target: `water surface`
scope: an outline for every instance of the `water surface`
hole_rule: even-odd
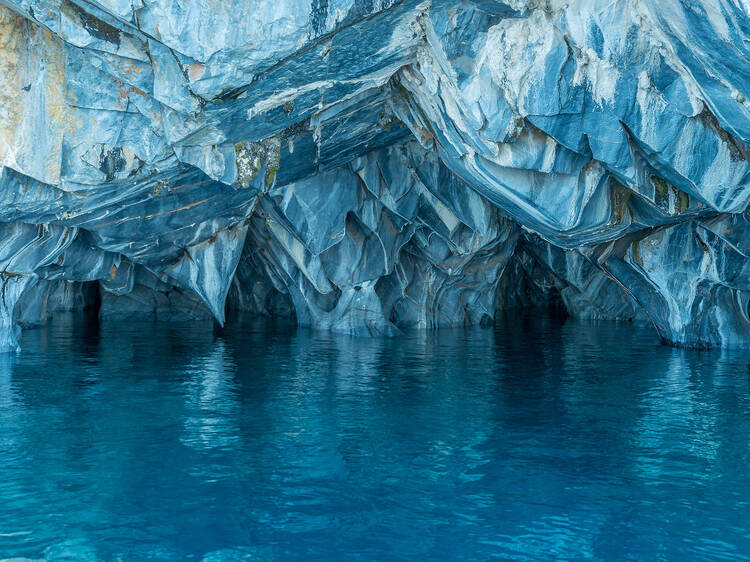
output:
[[[234,321],[223,331],[203,323],[181,326],[160,323],[92,325],[75,318],[60,318],[45,328],[24,333],[20,356],[0,356],[0,556],[81,560],[354,560],[619,559],[646,560],[746,559],[750,554],[750,358],[746,353],[684,351],[657,345],[651,332],[625,324],[579,322],[527,317],[505,317],[495,329],[446,330],[388,339],[364,339],[309,332],[278,323]]]

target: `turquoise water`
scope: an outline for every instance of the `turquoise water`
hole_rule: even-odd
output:
[[[60,318],[46,328],[24,333],[21,355],[0,357],[0,557],[88,560],[380,560],[595,559],[670,560],[747,559],[750,554],[750,354],[688,351],[659,346],[650,331],[620,324],[563,322],[552,318],[508,317],[492,329],[412,334],[398,339],[359,339],[315,333],[280,324],[233,321],[224,331],[208,325],[128,324],[94,326],[72,318]]]

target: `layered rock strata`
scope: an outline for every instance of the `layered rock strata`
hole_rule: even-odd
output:
[[[176,321],[212,317],[222,324],[228,310],[296,317],[298,324],[356,334],[397,334],[401,329],[490,324],[498,309],[559,303],[574,317],[635,320],[651,324],[662,342],[698,347],[750,345],[750,40],[750,6],[743,0],[422,0],[227,0],[3,0],[0,10],[0,284],[0,348],[17,349],[18,327],[42,323],[56,311],[98,306],[99,315],[123,318],[151,315]]]

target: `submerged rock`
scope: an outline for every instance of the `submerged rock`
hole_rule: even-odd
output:
[[[650,322],[663,342],[689,346],[750,346],[750,103],[750,15],[746,4],[725,0],[646,2],[642,0],[411,0],[368,2],[229,1],[7,0],[0,9],[0,195],[0,275],[3,281],[0,347],[17,349],[16,328],[40,323],[59,310],[99,305],[99,315],[122,318],[155,315],[178,321],[212,316],[222,324],[228,308],[254,314],[295,315],[299,324],[356,334],[397,334],[401,329],[487,324],[501,308],[558,304],[575,317]]]

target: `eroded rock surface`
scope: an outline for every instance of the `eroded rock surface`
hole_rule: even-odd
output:
[[[16,350],[18,327],[41,323],[57,311],[99,305],[99,315],[125,318],[151,315],[179,321],[213,317],[222,324],[228,309],[253,314],[294,316],[303,325],[358,334],[397,334],[401,329],[488,324],[500,308],[557,305],[579,318],[649,322],[663,341],[688,346],[750,346],[750,59],[750,6],[743,0],[375,0],[273,0],[5,0],[0,10],[0,282],[0,346]]]

